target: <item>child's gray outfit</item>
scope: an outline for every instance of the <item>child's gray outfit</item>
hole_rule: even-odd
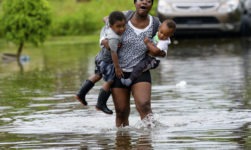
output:
[[[102,29],[101,34],[103,34],[100,40],[104,39],[108,39],[109,46],[110,48],[109,50],[104,47],[102,47],[100,51],[96,57],[97,67],[100,71],[102,74],[103,78],[106,82],[113,81],[113,80],[115,76],[115,71],[111,55],[111,51],[117,53],[118,47],[121,42],[121,36],[120,36],[117,34],[110,28],[107,25]]]
[[[120,42],[120,36],[115,33],[108,25],[107,25],[102,28],[100,35],[100,41],[105,38],[108,39],[109,46],[112,50],[108,50],[102,46],[100,51],[97,55],[95,59],[95,74],[98,75],[102,76],[105,81],[108,82],[113,81],[115,76],[115,72],[111,55],[111,51],[115,51],[117,53],[118,46]],[[102,88],[101,88],[98,96],[98,100],[96,106],[96,108],[102,111],[107,114],[111,114],[114,112],[108,108],[106,104],[107,101],[111,93],[111,91],[106,91]],[[85,99],[85,96],[88,92],[94,85],[93,81],[87,80],[86,80],[77,94],[77,98],[83,105],[87,105],[87,103]]]

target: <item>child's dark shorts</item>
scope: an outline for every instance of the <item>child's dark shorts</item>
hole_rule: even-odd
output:
[[[112,62],[106,63],[108,62],[101,61],[98,66],[99,66],[100,70],[102,74],[103,78],[104,81],[109,82],[113,81],[115,76],[115,71],[114,66]]]
[[[147,82],[151,83],[151,75],[149,70],[144,72],[136,79],[135,78],[135,82],[134,80],[131,86],[134,84],[141,82]],[[114,81],[111,88],[131,88],[129,87],[128,87],[122,84],[120,79],[115,76]],[[124,73],[124,77],[125,79],[129,77],[131,73],[129,72],[122,72]]]
[[[98,75],[102,76],[102,75],[99,64],[100,62],[99,63],[96,59],[95,62],[95,70],[94,71],[96,75]]]

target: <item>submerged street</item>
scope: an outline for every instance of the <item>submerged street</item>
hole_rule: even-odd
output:
[[[84,107],[73,97],[81,84],[94,70],[94,58],[98,50],[97,43],[85,44],[80,43],[58,44],[49,44],[34,50],[29,46],[25,53],[31,59],[23,64],[25,74],[20,74],[19,70],[14,62],[0,62],[0,103],[0,125],[0,147],[4,149],[154,149],[158,150],[167,149],[219,149],[224,150],[251,149],[251,39],[245,38],[195,38],[193,39],[175,39],[170,47],[167,58],[161,60],[160,66],[156,69],[151,71],[152,77],[152,107],[154,114],[152,119],[156,122],[151,129],[146,128],[140,120],[132,98],[131,103],[130,127],[116,129],[115,124],[115,114],[107,115],[95,110],[96,100],[102,81],[96,84],[87,96],[89,107]],[[107,103],[114,112],[114,108],[111,96]]]

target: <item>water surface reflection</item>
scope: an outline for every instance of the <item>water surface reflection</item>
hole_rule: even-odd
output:
[[[152,107],[158,124],[150,129],[142,127],[132,99],[131,104],[130,127],[116,129],[114,115],[106,115],[95,110],[95,105],[98,92],[101,86],[101,82],[96,85],[87,96],[89,107],[82,107],[73,97],[83,80],[93,73],[94,67],[93,61],[98,48],[93,44],[84,44],[54,45],[44,46],[38,57],[38,52],[34,53],[30,52],[31,58],[29,68],[24,65],[24,74],[16,73],[5,75],[9,65],[9,73],[13,64],[1,64],[0,71],[0,89],[1,93],[0,120],[0,146],[6,149],[120,149],[234,149],[251,149],[251,117],[251,45],[250,39],[195,39],[185,40],[178,40],[177,44],[171,46],[168,58],[161,61],[160,67],[152,71],[153,82],[152,93]],[[108,104],[110,108],[115,109],[110,98]]]

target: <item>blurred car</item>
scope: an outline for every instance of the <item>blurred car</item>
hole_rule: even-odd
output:
[[[245,36],[251,36],[251,0],[243,0],[243,5],[244,13],[242,17],[242,23],[241,27],[242,35]]]
[[[250,14],[251,16],[251,0],[242,0],[243,2],[244,7],[243,5],[244,8],[244,13],[246,14]]]
[[[157,7],[157,15],[160,19],[162,21],[167,18],[171,18],[175,21],[177,25],[177,29],[176,33],[182,33],[193,32],[191,33],[200,32],[226,32],[239,33],[241,29],[241,21],[243,12],[242,3],[241,5],[242,0],[159,0]]]

